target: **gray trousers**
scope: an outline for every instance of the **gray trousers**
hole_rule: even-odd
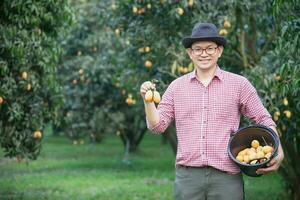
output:
[[[180,167],[176,167],[176,176],[174,186],[174,192],[176,200],[240,200],[244,199],[244,190],[243,179],[241,173],[233,175],[218,170],[211,167],[192,168],[179,166]]]

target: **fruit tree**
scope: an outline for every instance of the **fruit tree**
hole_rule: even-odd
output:
[[[0,139],[1,147],[5,150],[5,155],[11,157],[36,159],[39,154],[41,147],[41,140],[43,136],[43,129],[46,123],[54,119],[57,114],[58,105],[62,104],[61,90],[56,80],[56,66],[61,50],[57,42],[57,38],[64,24],[71,22],[72,16],[68,4],[63,1],[45,1],[41,2],[23,1],[11,0],[13,1],[1,1],[0,6],[0,38],[1,42],[0,51]]]

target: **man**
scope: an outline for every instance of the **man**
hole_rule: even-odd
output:
[[[227,153],[227,147],[231,132],[236,131],[239,127],[241,113],[258,124],[266,125],[271,128],[276,132],[276,126],[270,115],[261,102],[255,89],[247,79],[239,75],[228,72],[219,68],[217,61],[221,56],[227,40],[219,35],[216,26],[210,23],[198,23],[193,30],[191,36],[183,39],[182,43],[187,50],[188,55],[193,62],[195,67],[194,71],[178,78],[171,83],[164,94],[160,103],[156,109],[154,103],[148,103],[144,100],[147,123],[148,128],[157,133],[164,132],[172,120],[175,120],[178,142],[176,160],[176,175],[174,189],[176,199],[181,200],[215,199],[226,200],[236,200],[244,198],[243,182],[240,170],[230,159]],[[257,174],[264,174],[277,170],[284,157],[282,149],[280,144],[278,151],[278,155],[272,160],[267,168],[257,170]],[[155,87],[151,82],[147,81],[142,84],[140,90],[141,96],[144,98],[146,91]]]

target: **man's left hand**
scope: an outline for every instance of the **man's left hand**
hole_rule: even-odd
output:
[[[265,174],[275,171],[277,171],[280,166],[284,156],[283,157],[283,153],[279,151],[277,156],[275,157],[268,163],[266,168],[261,168],[257,169],[256,173],[259,174]]]

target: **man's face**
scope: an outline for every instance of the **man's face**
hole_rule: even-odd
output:
[[[218,59],[222,54],[223,50],[223,46],[218,46],[216,43],[208,41],[201,41],[193,43],[192,47],[187,50],[189,55],[195,66],[197,68],[201,70],[207,70],[212,68],[216,66]]]

